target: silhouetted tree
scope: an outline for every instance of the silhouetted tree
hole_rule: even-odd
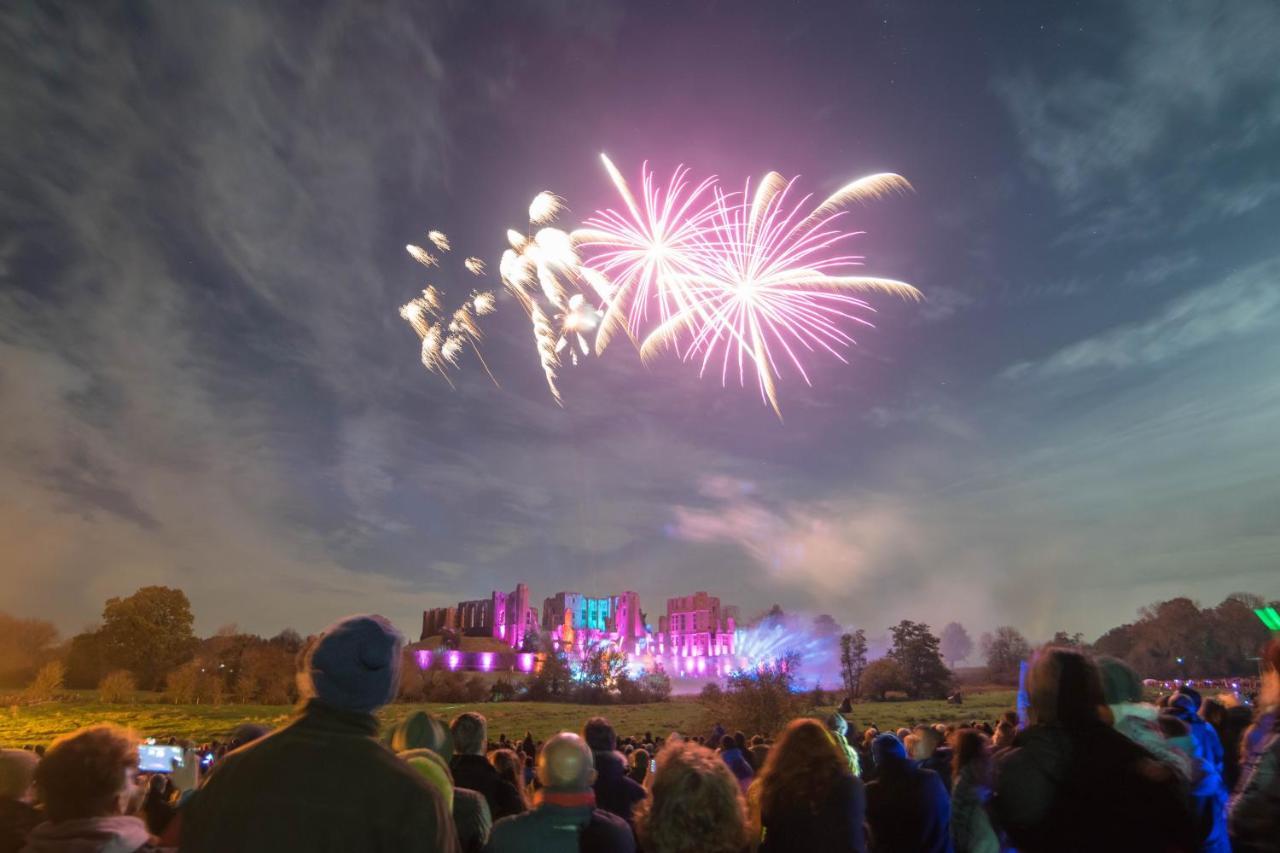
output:
[[[841,635],[841,674],[847,696],[853,701],[861,697],[863,675],[867,667],[867,643],[864,629],[858,629],[853,632]]]
[[[940,648],[942,656],[953,669],[960,662],[967,659],[973,650],[973,642],[965,628],[959,622],[950,622],[943,628],[940,638]]]
[[[864,694],[883,700],[888,692],[907,692],[907,681],[906,676],[901,667],[894,659],[887,657],[870,662],[862,674],[861,683],[861,688]]]
[[[904,620],[890,630],[893,643],[889,656],[899,664],[905,676],[907,693],[913,697],[928,697],[945,698],[951,682],[951,674],[941,656],[939,649],[940,640],[931,633],[927,624]]]
[[[1002,626],[997,628],[994,634],[985,634],[982,638],[983,653],[986,659],[989,679],[1003,683],[1012,683],[1016,682],[1021,663],[1030,656],[1032,649],[1023,635],[1011,626]]]
[[[814,619],[813,624],[813,628],[815,635],[822,637],[833,636],[840,632],[840,626],[832,616],[828,614],[821,614]]]
[[[0,611],[0,686],[16,687],[27,684],[38,670],[55,655],[54,645],[57,640],[58,632],[52,623],[39,619],[16,618]]]
[[[103,623],[98,635],[103,647],[103,656],[110,669],[126,669],[133,673],[143,689],[155,689],[164,682],[165,674],[190,658],[196,640],[192,631],[193,617],[189,600],[181,590],[162,586],[147,586],[125,598],[110,598],[104,606]]]

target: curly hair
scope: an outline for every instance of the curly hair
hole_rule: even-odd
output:
[[[768,816],[797,810],[816,814],[825,803],[833,787],[841,777],[851,775],[849,763],[823,725],[814,719],[799,719],[791,722],[770,751],[765,765],[751,789],[753,815],[757,826],[763,827]]]
[[[488,755],[488,761],[498,772],[499,777],[511,783],[516,789],[521,799],[527,806],[529,801],[524,782],[524,761],[511,749],[503,748],[491,751]]]
[[[737,853],[747,846],[748,838],[745,808],[738,783],[725,763],[711,750],[690,741],[670,744],[659,753],[653,780],[651,796],[637,805],[634,819],[637,836],[646,853]]]
[[[114,800],[125,788],[126,773],[137,766],[138,756],[136,741],[130,733],[116,726],[99,725],[80,729],[55,740],[35,770],[35,783],[50,820],[59,821],[104,816],[114,813]]]

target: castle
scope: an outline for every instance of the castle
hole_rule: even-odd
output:
[[[555,650],[579,651],[605,642],[634,658],[648,658],[652,661],[688,659],[685,665],[675,662],[676,671],[694,672],[694,659],[729,658],[735,654],[735,629],[739,618],[736,606],[722,606],[719,598],[704,591],[667,600],[666,615],[660,616],[656,633],[647,622],[636,591],[624,591],[616,595],[595,597],[565,590],[543,600],[541,614],[529,604],[528,586],[520,582],[512,592],[493,591],[488,599],[459,602],[456,606],[424,610],[421,642],[450,629],[463,636],[492,637],[519,651],[537,651],[526,647],[526,639],[540,633]],[[696,667],[700,675],[706,670],[705,662]]]

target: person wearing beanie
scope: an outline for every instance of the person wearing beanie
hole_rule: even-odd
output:
[[[547,740],[538,756],[537,777],[542,786],[535,796],[535,807],[524,813],[504,818],[495,823],[486,853],[634,853],[636,847],[632,830],[622,818],[597,807],[592,786],[596,776],[591,749],[577,734],[562,732]]]
[[[312,642],[301,659],[298,681],[303,700],[297,714],[287,725],[230,753],[216,764],[206,783],[181,809],[181,849],[186,853],[229,851],[330,850],[357,853],[393,850],[426,853],[458,853],[458,838],[444,796],[421,775],[377,740],[378,722],[372,713],[391,699],[397,687],[403,642],[401,635],[381,616],[349,616],[328,627]]]
[[[448,789],[446,796],[454,821],[462,853],[475,853],[483,848],[492,827],[492,817],[487,801],[480,792],[457,785],[449,768],[449,762],[452,756],[452,743],[450,733],[442,721],[423,711],[418,711],[411,714],[392,730],[390,740],[392,749],[444,793],[444,784]],[[437,767],[443,768],[445,779],[441,781]]]
[[[1114,729],[1149,751],[1164,763],[1173,768],[1185,779],[1190,780],[1193,772],[1193,763],[1189,755],[1168,743],[1158,723],[1159,708],[1144,700],[1142,680],[1126,662],[1110,657],[1099,657],[1096,662],[1100,673],[1104,697],[1110,711]]]
[[[837,710],[830,714],[825,720],[826,728],[832,735],[837,745],[845,756],[850,765],[851,772],[859,778],[862,774],[861,763],[857,752],[849,743],[847,738],[848,726],[847,719]]]
[[[1218,774],[1222,774],[1224,767],[1224,749],[1220,738],[1214,727],[1198,713],[1202,701],[1198,692],[1188,687],[1182,687],[1171,696],[1167,711],[1187,723],[1193,736],[1199,745],[1203,757],[1211,763]]]
[[[619,816],[630,825],[635,807],[648,796],[642,784],[636,782],[628,776],[626,758],[616,750],[617,740],[615,730],[605,717],[594,717],[587,720],[583,729],[582,737],[592,752],[596,777],[593,787],[598,807]]]
[[[876,769],[875,779],[866,785],[867,820],[871,833],[872,849],[886,853],[913,851],[933,851],[937,853],[950,853],[952,846],[950,831],[950,801],[946,788],[937,773],[919,767],[909,759],[902,741],[894,734],[884,732],[873,739],[871,746],[872,759]]]

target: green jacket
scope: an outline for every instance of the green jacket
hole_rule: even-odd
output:
[[[440,794],[404,762],[376,740],[377,720],[370,714],[340,711],[311,700],[287,726],[226,756],[182,810],[181,849],[184,853],[299,850],[356,853],[457,853],[458,844],[453,821]]]

